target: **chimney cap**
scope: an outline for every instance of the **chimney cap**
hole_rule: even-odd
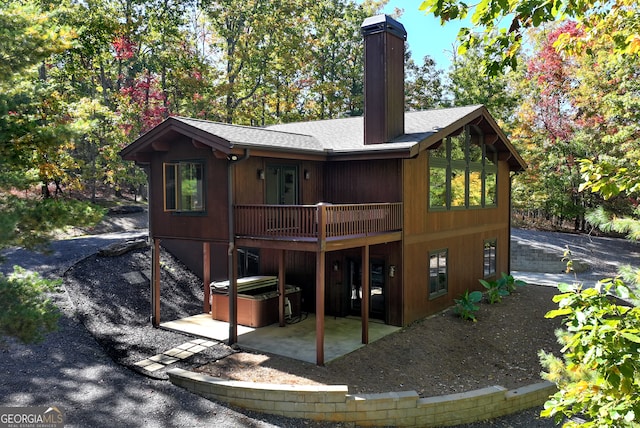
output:
[[[382,32],[388,32],[404,40],[407,40],[407,32],[402,24],[389,16],[385,14],[382,14],[366,18],[362,24],[361,29],[362,35],[366,36]]]

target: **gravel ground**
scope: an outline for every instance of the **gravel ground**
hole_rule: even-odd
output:
[[[82,255],[91,254],[100,246],[112,242],[105,235],[56,242],[51,256],[34,255],[19,249],[9,252],[9,261],[0,267],[5,273],[11,264],[19,264],[53,277],[68,269],[62,290],[53,297],[62,313],[59,331],[49,335],[42,344],[27,346],[10,341],[4,349],[0,349],[0,406],[15,406],[58,405],[67,416],[68,426],[85,427],[210,427],[343,427],[349,424],[325,424],[261,414],[230,408],[194,395],[169,383],[163,370],[151,376],[132,365],[136,361],[166,350],[190,339],[182,335],[151,328],[149,322],[149,287],[145,272],[150,266],[148,250],[141,250],[122,257],[104,258],[93,255],[74,264]],[[193,305],[202,299],[201,287],[195,277],[183,274],[181,265],[166,254],[162,257],[163,275],[162,296],[171,296],[174,303],[162,301],[162,319],[171,319],[198,313],[202,308]],[[637,247],[622,248],[619,240],[597,237],[598,250],[588,246],[595,240],[589,239],[578,248],[574,236],[570,235],[517,230],[521,238],[544,244],[565,246],[563,241],[570,238],[574,252],[584,251],[596,260],[604,260],[607,254],[625,255],[625,262],[634,262],[638,257]],[[554,427],[553,421],[538,418],[539,409],[532,409],[508,417],[461,426],[468,428],[497,427]],[[175,367],[189,368],[235,351],[223,344],[219,344]],[[137,271],[139,283],[129,277],[122,276]],[[105,276],[103,269],[95,269],[96,263],[113,273]]]

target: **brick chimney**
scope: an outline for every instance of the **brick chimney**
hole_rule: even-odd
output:
[[[388,142],[400,135],[404,134],[404,44],[407,34],[403,25],[387,15],[378,15],[364,20],[361,29],[364,40],[364,144],[376,144]]]

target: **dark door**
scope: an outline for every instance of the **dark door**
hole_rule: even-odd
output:
[[[265,179],[266,191],[266,203],[270,205],[298,205],[298,170],[297,166],[285,165],[274,165],[268,166]]]
[[[383,260],[377,259],[370,259],[370,305],[369,317],[378,319],[385,320],[386,311],[385,296],[385,264]],[[347,266],[347,282],[350,314],[356,316],[361,316],[362,292],[362,264],[360,259],[348,259]]]

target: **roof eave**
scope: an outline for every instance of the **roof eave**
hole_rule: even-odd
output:
[[[226,154],[230,153],[233,147],[232,143],[222,138],[187,124],[173,117],[169,117],[146,133],[139,137],[120,151],[120,155],[123,159],[137,161],[140,153],[157,151],[153,146],[154,142],[161,141],[168,134],[173,131],[177,132],[209,147],[213,150],[221,151]]]

